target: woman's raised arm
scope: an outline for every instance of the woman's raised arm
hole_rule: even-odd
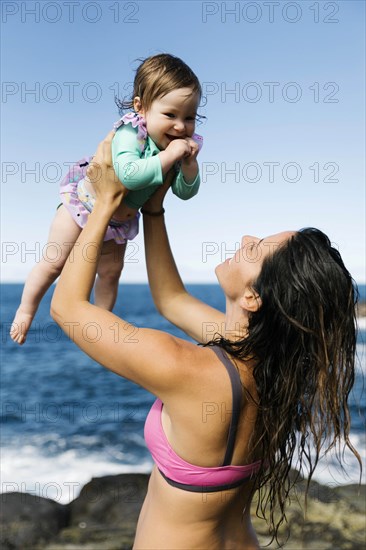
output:
[[[191,363],[190,358],[197,348],[190,343],[160,331],[142,328],[137,328],[113,314],[90,303],[90,294],[93,286],[106,228],[123,195],[124,191],[113,170],[110,150],[112,134],[99,145],[92,168],[86,173],[93,183],[96,195],[95,205],[86,225],[75,244],[65,265],[54,293],[51,305],[51,315],[68,336],[87,354],[102,365],[116,373],[140,385],[163,400],[190,392],[192,385],[193,369],[187,368]]]
[[[162,205],[165,194],[171,182],[171,172],[163,186],[150,198],[141,211],[143,214],[146,261],[149,283],[154,302],[158,310],[164,317],[198,342],[204,343],[212,339],[215,332],[224,333],[225,314],[189,294],[185,288],[178,271],[170,246],[165,224]]]

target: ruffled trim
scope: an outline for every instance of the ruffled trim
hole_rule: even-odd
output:
[[[195,133],[192,136],[192,138],[198,146],[200,152],[201,148],[202,150],[203,142],[203,138],[202,136]]]
[[[74,165],[62,180],[60,186],[60,193],[61,199],[64,205],[77,225],[82,228],[86,225],[90,213],[81,200],[78,192],[79,182],[86,176],[86,168],[93,157],[85,157]],[[123,244],[135,238],[139,231],[139,220],[140,214],[138,211],[135,217],[118,225],[108,225],[103,241],[113,240],[118,244]]]
[[[141,152],[144,152],[145,146],[146,148],[147,134],[146,121],[144,117],[140,115],[136,112],[129,112],[113,125],[115,130],[116,130],[124,124],[131,124],[133,128],[138,128],[137,137],[138,145]]]

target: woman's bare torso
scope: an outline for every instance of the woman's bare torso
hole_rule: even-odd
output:
[[[148,491],[140,513],[133,550],[202,550],[206,549],[215,550],[259,550],[259,543],[250,520],[250,493],[252,489],[252,482],[247,483],[238,488],[214,493],[193,493],[169,486],[154,465],[149,484]],[[248,506],[243,516],[244,505]]]
[[[211,493],[195,493],[176,488],[169,485],[154,465],[149,484],[148,491],[140,513],[133,550],[181,550],[185,549],[236,550],[256,550],[260,547],[250,520],[250,503],[253,487],[253,481],[246,481],[239,488]],[[197,353],[202,371],[208,366],[211,376],[192,390],[189,404],[183,399],[176,397],[170,403],[164,402],[161,420],[165,435],[175,452],[186,461],[199,466],[213,467],[222,464],[231,414],[232,400],[230,379],[223,364],[217,359],[212,350],[199,348]],[[237,435],[232,464],[241,465],[253,462],[259,458],[251,456],[249,443],[256,419],[257,406],[253,403],[244,399]],[[254,396],[255,389],[251,375],[246,367],[240,362],[240,375],[243,383]],[[211,414],[204,418],[205,404],[218,403],[218,414]]]

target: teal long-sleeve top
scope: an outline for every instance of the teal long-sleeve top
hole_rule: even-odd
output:
[[[131,124],[123,124],[116,132],[112,141],[112,155],[113,165],[118,178],[129,191],[127,195],[124,199],[124,203],[128,206],[135,209],[140,209],[148,199],[163,182],[163,176],[160,158],[157,156],[160,151],[152,139],[147,135],[146,144],[143,152],[141,152],[137,138],[137,128],[133,128]],[[171,187],[174,194],[183,200],[190,199],[198,193],[200,182],[199,172],[194,181],[189,185],[185,180],[183,174],[180,168],[179,168]]]

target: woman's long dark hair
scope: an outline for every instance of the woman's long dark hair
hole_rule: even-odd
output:
[[[218,344],[232,356],[243,360],[254,359],[253,373],[259,398],[257,419],[254,436],[255,452],[263,457],[262,466],[257,476],[256,487],[259,491],[257,512],[267,519],[273,538],[278,542],[278,529],[286,518],[285,510],[291,488],[297,480],[289,475],[291,467],[308,476],[306,495],[314,471],[322,453],[333,448],[338,449],[337,458],[341,464],[340,443],[352,450],[362,469],[361,458],[349,440],[350,420],[348,397],[354,383],[356,344],[356,328],[355,309],[358,295],[357,288],[340,255],[323,232],[313,228],[307,228],[298,232],[264,260],[260,275],[253,285],[263,302],[260,309],[250,315],[247,337],[238,341],[231,341],[219,336],[208,345]]]

